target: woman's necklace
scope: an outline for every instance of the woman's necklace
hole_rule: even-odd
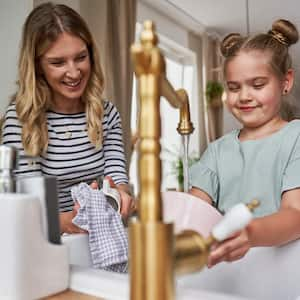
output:
[[[72,124],[64,125],[64,130],[65,130],[63,134],[66,139],[70,139],[75,136],[76,136],[76,131],[79,135],[79,132],[82,133],[86,132],[86,128],[82,128],[80,129],[76,127],[75,130],[76,128],[76,130],[72,132],[72,128],[71,130],[70,126],[74,125],[76,126],[73,122],[73,120],[69,120],[72,122]]]
[[[72,137],[72,133],[69,127],[67,126],[65,126],[65,133],[64,134],[65,138],[70,139]]]
[[[67,140],[68,139],[72,138],[73,134],[72,131],[69,126],[71,126],[73,125],[73,121],[72,119],[68,120],[71,121],[72,124],[70,125],[65,125],[64,128],[65,129],[64,136]],[[74,111],[73,109],[72,113],[78,113],[84,111],[84,107],[83,103],[79,101],[78,104],[78,109]],[[70,113],[71,111],[63,109],[57,108],[56,106],[56,110],[54,107],[53,111],[56,111],[62,113]],[[72,104],[72,108],[74,109],[74,104]]]

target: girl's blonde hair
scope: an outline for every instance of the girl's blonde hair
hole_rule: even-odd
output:
[[[86,43],[89,53],[91,66],[91,74],[86,88],[82,98],[85,108],[87,123],[87,130],[90,140],[97,148],[101,146],[102,142],[102,129],[103,107],[102,93],[104,86],[104,80],[97,48],[94,40],[85,22],[79,14],[69,7],[64,5],[59,4],[45,3],[35,8],[27,18],[23,28],[19,61],[18,68],[18,89],[13,100],[16,105],[16,110],[18,118],[22,126],[22,143],[26,154],[35,156],[47,151],[48,143],[48,133],[46,115],[46,111],[50,108],[51,100],[51,90],[41,73],[40,64],[40,58],[49,48],[52,43],[56,41],[60,34],[64,32],[71,34],[80,38]]]
[[[298,41],[299,37],[297,29],[292,23],[287,20],[279,19],[272,24],[272,29],[268,33],[258,34],[252,37],[244,37],[237,33],[231,33],[224,38],[220,46],[221,52],[225,59],[224,62],[224,72],[229,61],[233,59],[239,52],[255,50],[265,51],[271,54],[270,65],[275,74],[280,78],[282,78],[292,66],[292,62],[288,50],[289,46],[296,43]]]

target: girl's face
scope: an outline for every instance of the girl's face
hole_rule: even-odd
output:
[[[226,76],[227,90],[227,106],[234,116],[247,128],[256,128],[262,126],[279,117],[279,113],[281,104],[281,96],[285,88],[285,79],[281,80],[273,73],[269,64],[270,58],[269,54],[261,51],[256,51],[252,50],[247,52],[244,51],[240,53],[230,61],[228,62],[225,75]]]
[[[44,54],[41,58],[41,66],[42,72],[46,80],[52,91],[53,99],[52,97],[53,108],[63,112],[76,112],[82,109],[82,103],[80,99],[86,88],[91,72],[91,67],[89,54],[86,43],[80,38],[70,34],[63,32]]]

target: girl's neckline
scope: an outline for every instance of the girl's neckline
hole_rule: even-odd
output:
[[[290,124],[300,120],[293,120],[291,121],[286,123],[286,124],[276,131],[266,136],[256,139],[250,139],[241,141],[239,138],[240,133],[241,129],[236,129],[235,133],[235,137],[240,144],[248,143],[252,143],[264,141],[269,139],[275,136],[280,134],[290,126]]]

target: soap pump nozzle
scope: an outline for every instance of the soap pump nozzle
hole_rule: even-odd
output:
[[[17,161],[17,149],[14,147],[6,145],[0,145],[0,193],[12,193],[16,192],[16,185],[13,173],[13,171],[16,167]]]

